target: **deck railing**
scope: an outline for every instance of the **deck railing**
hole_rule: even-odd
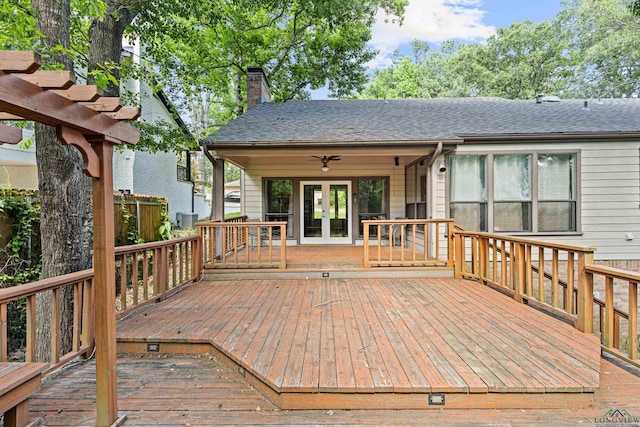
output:
[[[595,332],[600,335],[603,349],[638,366],[638,322],[637,285],[640,281],[640,274],[594,264],[594,248],[557,244],[529,239],[487,233],[471,232],[456,228],[454,232],[455,248],[455,276],[459,278],[474,279],[512,295],[515,300],[537,306],[574,322],[576,328],[587,333]],[[616,288],[627,286],[628,292],[614,292],[614,281]],[[606,299],[597,298],[597,294],[604,294]],[[595,292],[598,287],[602,287],[602,292]],[[620,326],[626,322],[626,329]]]
[[[236,222],[228,221],[222,222],[213,221],[197,223],[197,228],[202,244],[202,267],[207,268],[223,269],[236,268],[286,268],[286,222],[248,222],[240,221]]]
[[[441,219],[437,220],[417,219],[404,219],[400,220],[363,220],[364,252],[364,267],[453,267],[453,246],[450,242],[454,225],[453,220]]]
[[[50,291],[52,301],[51,352],[49,372],[79,357],[87,357],[93,352],[95,333],[93,322],[93,269],[78,272],[0,290],[0,362],[8,361],[8,327],[24,327],[26,331],[26,344],[25,361],[29,362],[36,361],[36,295]],[[115,248],[116,262],[116,310],[120,317],[141,306],[164,299],[185,285],[195,281],[200,277],[201,268],[199,252],[200,241],[197,235],[183,238]],[[72,346],[71,350],[63,354],[61,348],[61,290],[66,287],[73,287],[73,305]],[[9,324],[7,317],[7,305],[13,303],[17,303],[26,299],[26,315],[23,325]]]
[[[164,299],[183,285],[197,280],[200,275],[199,252],[200,238],[196,235],[183,238],[119,247],[115,248],[116,262],[116,289],[117,295],[116,308],[120,317],[141,306]]]
[[[25,361],[30,362],[36,361],[36,296],[41,293],[49,292],[52,301],[51,324],[51,367],[48,371],[55,369],[78,357],[87,357],[93,351],[94,341],[92,288],[93,284],[93,269],[82,271],[0,290],[0,361],[4,362],[8,361],[8,327],[18,328],[22,326],[26,328],[26,344]],[[62,288],[73,287],[73,304],[72,347],[70,351],[62,354],[61,347],[61,298]],[[7,317],[7,304],[16,303],[26,299],[26,318],[23,325],[9,325]]]

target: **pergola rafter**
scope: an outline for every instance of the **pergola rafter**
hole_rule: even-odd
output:
[[[0,51],[0,120],[29,120],[55,126],[59,140],[65,144],[72,145],[80,151],[84,161],[83,170],[93,181],[94,241],[94,317],[96,360],[96,386],[97,412],[96,425],[101,426],[119,425],[126,417],[118,418],[116,381],[115,288],[112,157],[114,144],[136,144],[139,138],[139,130],[119,120],[135,120],[140,114],[138,108],[122,107],[119,98],[100,97],[100,91],[94,86],[74,85],[72,74],[62,71],[37,71],[40,65],[36,54],[32,52]],[[0,143],[17,144],[22,138],[21,129],[0,123]]]

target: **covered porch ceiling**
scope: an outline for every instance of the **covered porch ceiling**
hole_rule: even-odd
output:
[[[319,144],[308,143],[302,144],[283,143],[279,144],[208,144],[204,147],[216,158],[219,158],[243,168],[248,166],[252,158],[286,158],[292,160],[314,156],[340,156],[344,159],[368,157],[403,157],[405,164],[431,155],[437,151],[440,144],[442,152],[449,152],[456,148],[459,141],[449,141],[404,141],[377,143],[344,143],[338,142],[330,144],[325,143]]]

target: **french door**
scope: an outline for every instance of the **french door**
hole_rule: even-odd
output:
[[[302,207],[301,212],[301,229],[300,244],[352,244],[352,222],[351,181],[302,181],[300,185]]]

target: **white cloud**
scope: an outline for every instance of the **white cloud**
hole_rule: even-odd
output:
[[[370,68],[382,68],[390,63],[392,54],[400,45],[408,43],[416,39],[436,43],[452,39],[468,41],[482,41],[496,32],[495,27],[483,23],[485,12],[481,8],[483,0],[411,0],[406,10],[404,20],[401,26],[397,23],[385,22],[386,15],[382,12],[378,13],[377,20],[372,30],[372,38],[370,45],[379,52],[378,56],[368,64]]]

